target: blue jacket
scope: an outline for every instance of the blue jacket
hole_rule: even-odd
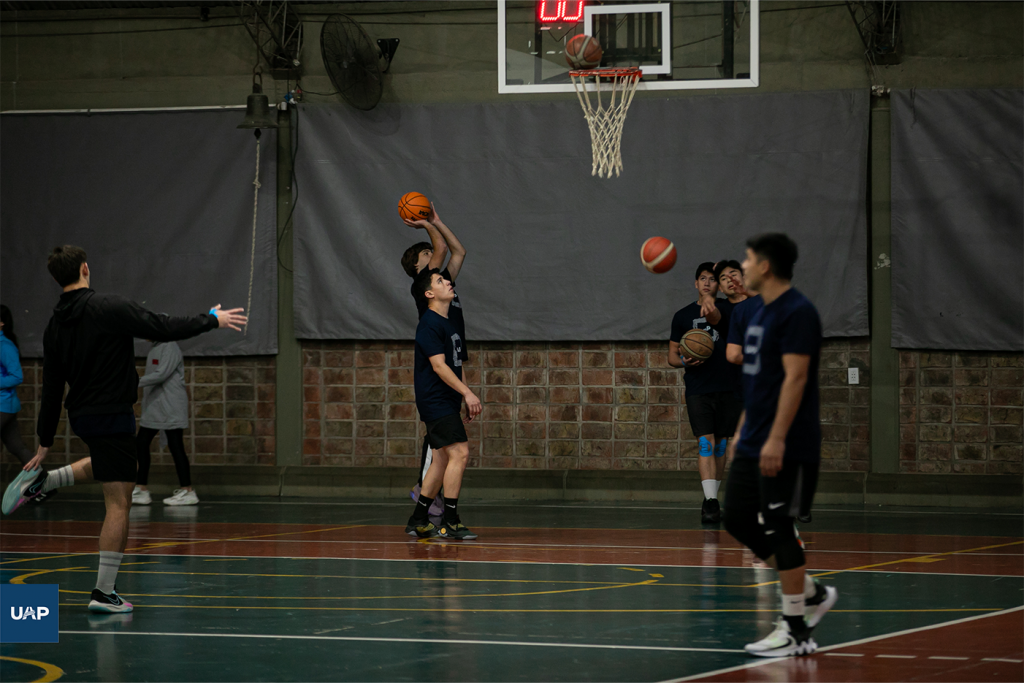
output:
[[[0,331],[0,412],[9,413],[18,413],[21,407],[16,391],[16,387],[23,382],[23,374],[18,350],[12,341]]]

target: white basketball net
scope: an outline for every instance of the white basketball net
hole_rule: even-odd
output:
[[[592,175],[610,179],[613,171],[617,177],[622,171],[621,139],[625,118],[641,77],[641,70],[636,67],[627,68],[580,70],[569,71],[591,133],[593,158]],[[601,78],[613,86],[608,94],[609,103],[605,107],[601,95]],[[593,77],[595,81],[593,91],[588,91],[586,81],[587,77]]]

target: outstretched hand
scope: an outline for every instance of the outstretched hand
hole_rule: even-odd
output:
[[[246,325],[248,321],[246,316],[242,315],[244,308],[238,308],[226,310],[221,310],[221,305],[217,304],[214,308],[214,312],[218,320],[218,326],[221,328],[228,327],[237,331],[241,331],[241,326]]]
[[[409,219],[403,219],[404,223],[408,226],[417,229],[425,229],[432,228],[433,224],[429,221],[422,219],[414,221]]]

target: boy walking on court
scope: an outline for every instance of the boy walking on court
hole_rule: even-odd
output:
[[[797,516],[809,513],[816,487],[820,458],[819,390],[817,377],[822,333],[820,318],[812,302],[789,284],[798,253],[796,245],[786,234],[763,234],[750,239],[743,268],[746,288],[760,294],[763,304],[751,317],[743,342],[744,411],[730,450],[734,451],[727,487],[725,526],[730,534],[778,572],[782,590],[782,613],[772,634],[744,647],[752,656],[779,657],[810,654],[818,648],[810,633],[837,600],[836,588],[822,585],[807,575],[803,545],[794,526]]]
[[[691,428],[698,440],[699,448],[698,470],[700,474],[704,498],[701,509],[701,522],[707,525],[722,521],[718,493],[725,468],[726,439],[733,433],[740,410],[739,402],[735,394],[730,368],[725,358],[725,337],[731,305],[728,301],[716,299],[718,284],[714,271],[715,264],[706,262],[699,265],[695,274],[695,284],[699,297],[697,301],[679,310],[673,317],[669,345],[668,362],[673,367],[686,368],[684,377],[686,406]],[[712,336],[714,347],[711,357],[704,361],[686,356],[680,344],[683,334],[692,329],[703,329]]]
[[[481,413],[481,402],[462,381],[462,371],[464,342],[449,316],[455,296],[453,284],[435,269],[421,271],[414,282],[414,293],[427,307],[417,327],[415,346],[414,385],[417,409],[426,427],[426,438],[433,452],[431,463],[424,477],[420,494],[413,513],[407,524],[406,533],[421,538],[439,537],[467,540],[478,538],[460,520],[457,505],[463,476],[468,460],[468,439],[464,425]],[[443,485],[444,494],[443,517],[440,528],[430,521],[428,509]],[[465,398],[468,416],[463,420],[460,409]]]
[[[90,288],[91,275],[84,250],[73,246],[55,247],[48,259],[48,270],[64,291],[45,330],[42,389],[37,428],[40,446],[33,457],[3,493],[2,513],[9,514],[41,493],[89,479],[102,482],[106,513],[99,539],[99,569],[96,587],[92,592],[89,610],[99,612],[130,612],[134,608],[116,593],[115,581],[127,542],[132,490],[137,476],[134,405],[140,380],[136,370],[133,337],[164,341],[189,338],[221,326],[239,330],[246,321],[241,308],[221,312],[219,304],[207,314],[176,318],[157,315],[120,296],[99,294]],[[64,402],[71,428],[88,446],[91,456],[48,472],[40,468],[54,440],[66,384],[70,385]]]
[[[401,260],[403,268],[412,279],[425,269],[439,269],[440,274],[454,285],[463,263],[467,252],[456,236],[440,219],[431,202],[432,215],[430,220],[404,221],[409,227],[426,230],[431,241],[417,243],[408,248],[404,253]],[[463,342],[460,360],[467,360],[465,325],[461,303],[457,293],[451,304],[448,316]],[[431,461],[432,453],[426,437],[422,445],[418,484],[411,491],[412,500],[418,500],[425,474]],[[442,515],[443,502],[440,493],[431,505],[429,512],[431,516],[437,517]],[[419,320],[427,309],[427,304],[412,291],[416,306]],[[449,251],[451,256],[446,267],[442,268]]]

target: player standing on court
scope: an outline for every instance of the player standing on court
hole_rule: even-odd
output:
[[[116,593],[115,581],[127,542],[132,491],[137,471],[134,405],[138,397],[139,377],[135,368],[134,338],[168,341],[186,339],[222,326],[237,330],[247,322],[240,308],[222,312],[219,305],[208,313],[178,318],[157,315],[120,296],[99,294],[90,288],[91,275],[84,250],[73,246],[55,247],[48,259],[48,270],[64,291],[44,332],[42,389],[37,428],[40,445],[36,454],[4,492],[2,513],[9,514],[41,493],[89,479],[102,482],[106,512],[99,539],[99,568],[96,586],[91,595],[89,610],[101,612],[130,612],[134,608]],[[90,456],[49,472],[39,469],[54,441],[66,383],[69,388],[64,402],[71,428],[89,447]]]
[[[685,369],[685,400],[691,428],[699,443],[699,455],[698,466],[704,497],[701,509],[701,523],[718,523],[722,519],[717,495],[725,469],[726,440],[732,435],[740,410],[740,404],[735,394],[730,368],[725,357],[725,337],[731,305],[728,301],[716,299],[718,284],[714,271],[716,265],[707,261],[698,266],[695,276],[695,284],[699,297],[697,301],[679,310],[673,317],[669,344],[668,361],[671,366]],[[691,329],[703,329],[712,336],[714,347],[711,357],[703,361],[686,356],[680,344],[683,334]]]
[[[402,267],[412,279],[425,269],[439,269],[440,274],[454,285],[467,253],[464,247],[454,234],[440,219],[431,201],[431,220],[403,220],[408,226],[425,230],[432,241],[416,243],[405,251],[401,260]],[[448,317],[462,340],[461,361],[467,360],[465,325],[461,304],[457,292],[450,306]],[[426,436],[422,444],[418,483],[411,491],[412,500],[419,500],[423,479],[431,461],[431,449]],[[439,492],[428,510],[432,517],[442,516],[443,502],[442,497]],[[412,295],[417,306],[418,320],[422,317],[427,308],[426,302],[413,291]],[[441,268],[449,251],[451,255],[447,267]]]
[[[726,491],[725,530],[778,572],[782,590],[782,613],[773,632],[762,640],[746,645],[746,652],[763,658],[811,654],[817,647],[810,633],[838,598],[836,588],[819,584],[807,575],[804,551],[795,526],[795,518],[810,511],[818,476],[821,436],[819,417],[818,370],[822,332],[820,318],[813,304],[789,283],[798,254],[796,245],[786,234],[772,233],[750,238],[743,267],[746,288],[760,294],[764,305],[754,313],[745,331],[743,372],[745,409],[730,449],[734,453]]]
[[[453,284],[435,269],[426,269],[417,274],[413,287],[418,303],[425,303],[427,310],[423,313],[417,328],[415,346],[414,384],[417,409],[426,427],[427,439],[433,453],[430,465],[423,479],[421,491],[413,513],[407,524],[406,533],[422,538],[441,537],[465,540],[478,538],[460,520],[457,506],[463,475],[468,462],[468,439],[464,426],[482,411],[481,400],[462,382],[462,372],[464,344],[449,315],[455,296]],[[439,528],[429,520],[429,508],[442,486],[444,491],[443,519]],[[464,398],[467,406],[467,418],[463,419],[460,412]]]

